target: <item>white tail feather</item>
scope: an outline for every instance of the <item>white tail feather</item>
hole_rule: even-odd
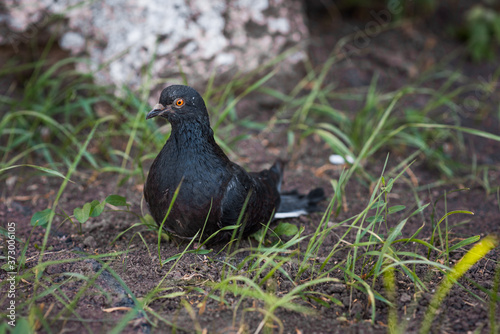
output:
[[[309,213],[305,210],[299,210],[295,211],[285,212],[280,212],[275,214],[274,219],[278,219],[293,218],[308,214]]]

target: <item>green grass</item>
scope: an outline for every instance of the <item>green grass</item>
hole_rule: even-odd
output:
[[[172,256],[162,258],[162,250],[176,246],[147,213],[131,211],[125,198],[110,194],[82,205],[70,212],[59,204],[76,172],[114,173],[119,176],[117,188],[129,181],[144,183],[146,162],[152,160],[168,136],[169,126],[146,121],[147,101],[152,82],[148,75],[140,93],[125,89],[93,85],[91,77],[74,72],[69,65],[83,60],[70,58],[47,67],[43,59],[32,64],[4,67],[0,76],[32,69],[32,74],[22,85],[22,99],[2,96],[0,109],[5,112],[0,124],[0,137],[3,143],[0,164],[0,178],[5,179],[23,168],[61,179],[61,186],[48,208],[33,215],[31,234],[18,240],[21,250],[17,260],[16,280],[30,282],[32,289],[18,305],[18,327],[14,331],[32,332],[35,328],[50,332],[53,325],[70,318],[92,331],[77,311],[77,305],[106,269],[136,304],[114,324],[113,332],[118,333],[137,317],[150,324],[179,330],[174,318],[164,312],[159,301],[173,299],[192,321],[192,330],[203,332],[202,317],[207,305],[219,304],[232,310],[235,328],[248,329],[245,317],[257,313],[262,321],[252,331],[283,332],[285,327],[279,313],[286,310],[305,316],[318,315],[317,309],[342,305],[342,301],[325,292],[324,286],[341,283],[352,297],[358,291],[365,297],[371,320],[375,324],[378,304],[388,306],[388,332],[404,333],[408,325],[398,312],[397,281],[402,279],[411,284],[416,295],[430,292],[429,284],[443,278],[431,301],[421,327],[424,333],[452,286],[465,287],[456,281],[499,242],[495,237],[470,236],[458,241],[450,240],[452,225],[450,217],[470,215],[470,211],[447,207],[447,193],[432,203],[422,203],[418,194],[434,185],[412,185],[407,176],[413,164],[423,162],[442,173],[444,182],[459,180],[477,181],[489,193],[499,193],[500,189],[489,180],[488,171],[499,167],[464,164],[442,149],[444,144],[453,142],[460,154],[466,153],[465,134],[500,142],[499,135],[464,127],[460,122],[458,105],[462,96],[478,87],[463,84],[464,76],[438,67],[422,75],[410,85],[388,92],[383,92],[375,75],[369,87],[346,91],[325,79],[338,60],[333,54],[324,65],[315,67],[306,61],[306,75],[291,92],[280,92],[265,85],[277,72],[277,64],[286,57],[285,53],[250,74],[238,74],[228,83],[216,87],[212,76],[203,94],[208,106],[217,141],[230,155],[238,156],[231,150],[252,131],[286,131],[290,154],[312,136],[317,136],[337,154],[355,157],[354,163],[341,173],[338,180],[330,180],[335,193],[313,231],[292,224],[266,225],[243,248],[233,226],[233,239],[217,253],[195,239]],[[156,286],[143,296],[136,296],[111,264],[130,251],[128,247],[111,254],[84,255],[63,260],[45,259],[50,250],[49,238],[56,217],[66,224],[71,221],[75,232],[81,232],[80,225],[101,215],[108,204],[125,208],[135,221],[128,229],[118,232],[114,241],[125,239],[128,246],[137,237],[157,263],[168,268]],[[271,122],[264,124],[236,115],[236,104],[251,93],[268,95],[282,102]],[[206,257],[209,264],[220,269],[220,278],[201,282],[175,281],[169,276],[184,259],[193,254]],[[50,265],[93,259],[103,266],[94,274],[63,273],[63,282],[57,284],[44,272]],[[357,182],[369,187],[360,212],[340,212],[350,187]],[[496,309],[500,270],[496,271],[494,285],[488,290],[490,327],[497,328]],[[413,198],[410,205],[393,200],[395,187],[407,186]],[[60,311],[46,318],[41,303],[48,295],[60,305]],[[27,267],[26,256],[27,249],[37,248],[37,265]],[[82,288],[74,295],[68,296],[62,286],[80,282]],[[449,255],[458,250],[466,255],[453,268]],[[426,105],[418,110],[408,106],[416,96],[425,99]],[[340,101],[359,106],[357,110],[341,110],[335,106]],[[33,232],[45,234],[41,246],[31,242]],[[409,230],[408,223],[412,218],[425,222],[420,228]],[[146,239],[154,234],[157,251],[150,249]],[[374,157],[385,156],[385,152],[392,152],[383,164]],[[470,291],[464,290],[480,302],[487,302]],[[382,167],[382,172],[375,174],[373,166]],[[0,333],[12,330],[1,324]],[[231,137],[235,129],[242,135]],[[0,300],[2,306],[7,300],[4,295]],[[418,305],[418,297],[410,307]]]

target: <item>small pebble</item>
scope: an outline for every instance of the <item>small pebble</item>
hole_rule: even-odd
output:
[[[83,244],[88,247],[93,249],[94,248],[96,247],[96,242],[93,236],[88,236],[88,237],[84,239]]]
[[[400,298],[400,301],[403,303],[410,302],[411,300],[411,296],[409,294],[405,293],[403,293]]]

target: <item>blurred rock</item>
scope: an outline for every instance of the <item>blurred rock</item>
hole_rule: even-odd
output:
[[[84,51],[85,43],[85,38],[81,34],[71,31],[67,31],[69,32],[64,33],[60,39],[60,44],[61,48],[68,50],[69,50],[73,53],[79,53],[83,51]]]
[[[95,72],[97,81],[104,84],[110,83],[137,88],[144,82],[145,71],[152,61],[153,79],[163,78],[178,82],[183,71],[190,83],[207,80],[211,74],[246,72],[250,71],[308,37],[308,32],[304,22],[302,2],[298,0],[161,0],[124,1],[112,0],[85,2],[79,0],[6,0],[0,10],[0,28],[7,32],[0,37],[0,45],[15,44],[18,39],[28,39],[38,29],[48,29],[58,37],[60,47],[77,56],[87,56],[92,61],[88,64],[81,62],[79,70]],[[292,64],[301,60],[305,54],[301,48],[296,54],[290,56],[288,62]],[[99,71],[99,66],[107,62],[110,65]],[[56,15],[62,16],[63,20],[52,20]],[[56,21],[63,28],[53,29]]]
[[[94,249],[96,247],[97,243],[94,237],[93,236],[89,236],[85,238],[83,242],[84,246],[88,247],[92,249]]]

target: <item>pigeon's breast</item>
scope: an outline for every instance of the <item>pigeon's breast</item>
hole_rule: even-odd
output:
[[[220,160],[206,152],[202,155],[191,152],[177,152],[172,154],[166,150],[152,166],[146,186],[148,192],[162,195],[151,199],[148,204],[156,221],[163,221],[177,190],[175,201],[164,225],[166,229],[181,237],[193,237],[198,231],[204,227],[205,222],[212,227],[220,218],[220,207],[220,202],[230,178],[227,168]]]

